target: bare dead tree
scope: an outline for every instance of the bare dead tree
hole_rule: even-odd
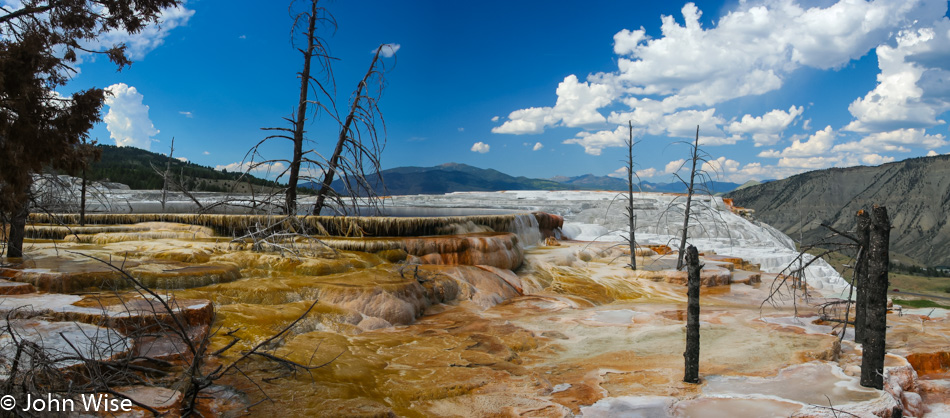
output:
[[[699,263],[698,251],[695,246],[690,245],[686,251],[686,258],[688,274],[688,291],[686,337],[686,346],[684,354],[685,364],[684,381],[688,383],[699,383],[700,325],[699,321],[700,307],[699,301],[701,265]]]
[[[822,319],[842,324],[841,336],[843,337],[849,324],[855,326],[855,342],[862,344],[861,386],[883,389],[883,371],[885,350],[889,251],[890,221],[885,207],[875,205],[870,214],[862,210],[856,214],[856,233],[841,232],[828,225],[821,225],[832,232],[816,246],[803,246],[798,256],[779,275],[773,283],[768,296],[762,304],[769,303],[775,304],[775,300],[784,296],[783,289],[791,289],[796,317],[798,313],[795,293],[800,290],[804,291],[806,278],[805,273],[807,267],[830,254],[844,250],[851,250],[857,252],[852,261],[853,274],[851,282],[852,290],[857,289],[855,322],[849,321],[852,294],[850,291],[847,300],[826,302],[819,309]],[[806,255],[807,251],[820,247],[825,248],[816,256]],[[843,319],[829,317],[843,311]],[[845,309],[836,309],[843,304]],[[844,242],[833,239],[844,238]]]
[[[804,296],[805,300],[808,301],[808,294],[806,290],[807,280],[807,269],[813,264],[834,253],[839,253],[853,251],[857,248],[851,234],[838,231],[826,225],[822,225],[832,232],[814,245],[802,245],[797,256],[786,265],[781,271],[777,273],[777,277],[770,286],[769,293],[760,305],[760,309],[767,304],[777,306],[783,301],[788,300],[792,301],[796,316],[798,316],[798,308],[797,301],[800,294]],[[818,252],[817,256],[809,253],[814,251]]]
[[[341,254],[337,250],[329,246],[323,241],[315,236],[328,234],[326,230],[311,230],[299,217],[292,215],[287,215],[274,221],[267,225],[257,224],[251,227],[248,233],[231,239],[231,243],[242,244],[250,244],[250,250],[261,252],[277,252],[282,256],[290,256],[299,260],[303,256],[327,258],[336,258]]]
[[[297,214],[297,191],[301,176],[302,166],[310,161],[305,157],[310,151],[304,151],[304,143],[306,139],[306,126],[311,103],[315,105],[314,114],[322,109],[335,116],[334,94],[328,91],[328,86],[335,94],[335,84],[330,63],[333,59],[330,55],[323,38],[317,34],[322,24],[336,29],[336,22],[332,15],[322,7],[318,6],[318,0],[309,0],[309,6],[302,12],[294,12],[296,1],[292,2],[290,8],[294,21],[291,32],[291,41],[303,58],[303,66],[298,75],[300,82],[298,98],[293,115],[283,119],[290,123],[290,127],[268,127],[261,130],[276,132],[266,137],[252,148],[244,159],[249,163],[245,169],[246,173],[260,166],[268,166],[279,162],[287,164],[287,168],[277,175],[277,180],[287,174],[288,184],[283,197],[283,213],[290,215]],[[262,158],[259,152],[260,147],[272,139],[284,139],[290,141],[293,147],[290,159],[257,159]],[[315,63],[323,75],[322,79],[314,76],[313,67]],[[296,47],[296,43],[302,37],[303,47]],[[318,99],[325,98],[329,101],[329,107]],[[316,98],[310,99],[312,89]],[[302,178],[313,180],[309,175]]]
[[[312,61],[315,55],[327,74],[332,85],[332,73],[329,54],[321,38],[316,35],[317,22],[330,22],[335,28],[335,20],[325,10],[317,5],[318,0],[310,0],[310,11],[298,14],[294,26],[302,19],[306,19],[307,23],[305,34],[306,47],[298,50],[302,53],[304,60],[303,68],[299,74],[300,85],[296,116],[292,121],[292,128],[293,153],[289,169],[289,177],[285,200],[286,214],[291,215],[296,213],[296,204],[297,186],[300,170],[304,155],[303,150],[305,127],[308,105],[312,102],[307,98],[312,85],[326,92],[322,83],[311,76],[311,67]]]
[[[190,199],[196,206],[199,213],[203,212],[205,208],[204,205],[192,192],[186,181],[184,167],[182,167],[179,175],[177,176],[171,172],[171,166],[173,158],[174,148],[174,136],[171,141],[170,152],[164,170],[160,170],[152,164],[151,167],[155,173],[163,178],[163,182],[161,204],[163,213],[165,213],[169,190],[175,190],[180,192]],[[229,199],[225,199],[220,203],[226,204]]]
[[[80,208],[79,225],[81,226],[85,226],[86,205],[87,185],[87,171],[85,165],[82,170],[81,177],[82,184],[81,185],[81,193]]]
[[[695,140],[690,146],[690,158],[683,164],[690,163],[691,167],[688,181],[679,175],[678,170],[673,175],[688,188],[687,189],[682,228],[677,261],[676,269],[681,270],[684,265],[684,258],[686,250],[690,220],[694,194],[698,191],[698,186],[697,181],[704,185],[709,183],[709,174],[702,168],[709,162],[710,156],[699,147],[699,126],[697,125]]]
[[[677,263],[677,270],[682,269],[685,254],[686,244],[688,233],[689,218],[693,193],[694,191],[696,168],[698,157],[699,126],[697,126],[696,137],[694,145],[691,150],[691,168],[687,191],[685,210],[683,225],[678,258]]]
[[[859,254],[854,266],[854,277],[852,281],[852,287],[856,286],[856,299],[854,324],[855,336],[855,342],[863,343],[865,339],[866,324],[867,316],[866,309],[868,302],[868,290],[865,284],[868,283],[868,257],[860,255],[866,255],[869,250],[870,244],[870,225],[871,221],[868,213],[863,210],[859,210],[856,215],[857,221],[856,233],[857,243],[859,246]]]
[[[167,199],[167,194],[169,183],[170,170],[171,166],[171,162],[173,158],[174,148],[174,136],[171,141],[170,150],[166,164],[165,172],[162,174],[163,178],[162,196],[161,199],[162,212],[164,213]]]
[[[336,89],[331,63],[335,58],[331,57],[324,41],[317,33],[322,25],[336,28],[336,21],[330,13],[318,5],[318,0],[308,0],[308,9],[295,15],[294,27],[295,39],[302,39],[306,46],[298,48],[304,59],[302,70],[298,74],[300,85],[294,116],[285,119],[291,127],[262,128],[274,132],[252,148],[245,157],[249,170],[265,165],[272,165],[279,162],[288,166],[276,178],[287,176],[288,184],[283,197],[283,213],[297,214],[298,184],[306,179],[310,185],[320,185],[312,213],[318,214],[331,201],[336,204],[334,209],[346,213],[346,203],[341,196],[350,196],[350,202],[355,210],[358,200],[375,207],[378,203],[376,192],[383,184],[378,175],[380,168],[380,157],[385,144],[384,124],[377,104],[385,84],[383,76],[385,69],[380,56],[391,56],[391,45],[382,45],[377,49],[369,68],[350,98],[347,114],[342,118],[338,113],[335,99]],[[306,125],[322,110],[340,126],[335,147],[327,159],[315,149],[307,149],[304,144],[313,140],[307,138]],[[260,146],[272,139],[286,139],[294,145],[290,159],[266,159],[260,153]],[[343,188],[335,191],[333,184],[335,179],[342,180]],[[377,126],[383,126],[383,135],[379,136]],[[318,73],[324,77],[314,76]]]
[[[117,391],[121,386],[138,385],[149,385],[151,378],[163,378],[167,373],[146,363],[168,365],[165,361],[135,355],[130,343],[130,339],[122,338],[117,332],[93,326],[86,328],[74,323],[83,337],[69,336],[63,332],[45,337],[30,329],[33,322],[29,319],[43,314],[31,309],[18,308],[7,312],[0,328],[0,356],[4,361],[3,367],[6,378],[2,383],[2,392],[7,396],[12,396],[18,405],[25,405],[29,397],[54,399],[60,402],[82,395],[97,395],[107,394],[119,399],[126,399],[135,405],[157,416],[160,412]],[[18,410],[16,416],[48,416],[49,412]],[[63,340],[58,345],[50,340]]]
[[[84,138],[80,145],[77,153],[77,157],[80,161],[81,185],[80,212],[80,226],[84,226],[85,222],[87,187],[88,180],[87,173],[90,163],[101,158],[102,152],[100,148],[96,147],[96,141],[87,142]]]
[[[190,191],[185,179],[184,168],[182,166],[180,174],[176,179],[173,175],[171,178],[172,186],[178,190],[191,200],[197,207],[197,212],[201,213],[204,209],[204,206],[200,200]]]
[[[380,115],[378,103],[384,82],[379,66],[380,54],[387,48],[391,50],[392,46],[383,44],[377,48],[368,70],[359,83],[351,100],[349,111],[340,130],[336,146],[327,164],[324,178],[313,209],[313,214],[318,215],[323,208],[328,194],[335,192],[338,197],[341,192],[332,190],[332,182],[338,170],[342,170],[347,194],[354,198],[364,193],[371,203],[375,202],[376,191],[382,183],[379,173],[381,168],[379,157],[385,144],[381,142],[376,129],[376,120],[385,130],[385,124]],[[378,176],[375,182],[369,176]]]
[[[628,121],[629,136],[625,143],[628,152],[626,162],[628,182],[627,204],[626,213],[628,218],[629,236],[627,240],[630,248],[630,261],[629,265],[632,270],[637,270],[636,253],[636,241],[635,237],[636,223],[636,215],[634,211],[633,179],[635,175],[634,169],[633,148],[635,144],[633,140],[633,132],[632,121]]]
[[[862,386],[882,389],[885,354],[887,299],[889,256],[889,237],[891,225],[886,208],[882,206],[875,206],[871,209],[867,259],[867,282],[863,284],[866,288],[865,327],[862,351],[861,382]]]

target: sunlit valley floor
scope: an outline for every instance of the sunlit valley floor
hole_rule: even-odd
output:
[[[195,222],[134,222],[142,216],[63,231],[61,226],[35,224],[25,260],[0,270],[0,313],[15,312],[17,329],[62,350],[59,331],[79,329],[78,334],[103,333],[118,341],[133,334],[137,316],[148,315],[156,304],[134,292],[122,274],[99,260],[109,261],[174,303],[196,342],[210,334],[210,353],[226,347],[237,337],[241,340],[221,355],[208,357],[207,369],[228,363],[314,308],[285,335],[266,346],[267,353],[318,368],[290,370],[255,356],[208,388],[198,410],[203,413],[266,416],[675,416],[679,417],[868,416],[945,416],[950,413],[950,324],[944,309],[893,311],[888,320],[885,391],[860,387],[860,349],[849,330],[842,341],[839,329],[819,320],[818,305],[848,292],[843,279],[829,267],[816,262],[806,288],[765,304],[778,273],[795,255],[793,242],[779,232],[741,217],[723,200],[707,197],[690,240],[703,252],[700,384],[683,383],[686,295],[685,272],[675,271],[674,232],[678,222],[675,195],[638,195],[638,271],[629,270],[629,246],[617,243],[626,221],[612,192],[509,192],[397,197],[387,203],[393,206],[436,208],[501,208],[525,214],[496,216],[494,228],[484,225],[491,216],[454,223],[441,236],[384,238],[327,238],[323,243],[297,236],[260,249],[221,233],[230,218],[211,215]],[[137,337],[127,343],[102,346],[98,340],[79,348],[89,355],[118,356],[123,350],[144,353],[177,364],[189,361],[179,340]],[[164,388],[165,409],[176,410],[175,376],[153,381]],[[9,376],[9,367],[0,361],[0,381]],[[565,223],[554,229],[560,218],[530,211],[563,215]],[[390,221],[408,228],[412,220]]]

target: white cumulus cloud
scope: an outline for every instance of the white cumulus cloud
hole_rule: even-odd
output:
[[[671,174],[676,172],[684,168],[685,168],[685,164],[686,160],[684,159],[677,159],[679,160],[674,160],[667,163],[664,169],[664,173]]]
[[[882,156],[878,154],[868,154],[861,157],[861,161],[865,164],[870,165],[879,165],[890,162],[892,162],[896,159],[894,157],[890,157]]]
[[[821,156],[816,156],[812,157],[784,157],[780,158],[777,165],[780,167],[796,169],[803,171],[820,169],[833,166],[837,163],[841,162],[842,157],[838,156],[831,156],[827,157]]]
[[[532,150],[533,151],[537,151],[543,148],[543,144],[539,142],[536,142],[533,147]]]
[[[476,142],[471,148],[471,152],[484,153],[482,154],[489,152],[490,148],[490,146],[489,145],[482,142]]]
[[[556,93],[558,98],[554,107],[535,107],[513,111],[509,115],[508,120],[501,125],[492,129],[492,133],[511,134],[535,134],[542,133],[546,127],[560,125],[575,127],[606,122],[606,118],[597,111],[608,104],[613,100],[612,90],[609,85],[584,82],[580,82],[574,74],[566,77],[558,86]]]
[[[781,138],[781,133],[787,129],[795,119],[803,113],[804,107],[791,106],[787,112],[779,109],[775,109],[761,116],[755,117],[748,114],[744,115],[741,120],[730,123],[726,129],[729,133],[751,135],[756,146],[775,145]]]
[[[143,103],[144,96],[134,88],[123,83],[119,83],[110,86],[105,89],[108,93],[104,102],[109,107],[109,111],[103,118],[111,138],[115,140],[116,146],[132,146],[149,151],[153,136],[159,133],[149,118],[149,107]]]
[[[859,140],[838,145],[832,151],[841,152],[871,153],[876,152],[910,152],[909,147],[928,149],[938,148],[949,144],[943,134],[928,134],[922,129],[899,129],[897,130],[870,134]]]
[[[283,162],[264,163],[234,162],[226,165],[216,165],[215,169],[220,171],[225,170],[229,172],[249,172],[252,174],[273,178],[282,173],[288,168]]]
[[[761,94],[781,87],[785,75],[802,66],[824,69],[839,67],[861,56],[890,37],[891,33],[919,19],[932,19],[946,12],[946,1],[932,0],[902,1],[841,1],[824,8],[818,7],[804,8],[794,0],[779,0],[768,2],[740,2],[738,8],[726,14],[712,27],[704,28],[700,22],[702,13],[694,3],[688,3],[681,9],[684,25],[680,25],[672,16],[662,16],[661,37],[652,39],[646,35],[644,29],[622,31],[614,37],[615,52],[622,56],[618,62],[619,73],[616,78],[627,85],[629,93],[668,96],[665,100],[678,107],[702,105],[710,106],[732,98]]]
[[[655,176],[659,173],[656,169],[651,167],[652,168],[641,169],[643,170],[638,170],[634,173],[640,178],[650,178]]]
[[[584,146],[586,153],[592,155],[600,155],[603,148],[624,146],[625,140],[629,138],[629,129],[625,126],[618,126],[614,131],[601,131],[595,132],[581,131],[574,138],[563,141],[566,144],[576,144]]]
[[[845,129],[858,132],[880,132],[901,129],[931,127],[945,122],[937,119],[940,114],[950,109],[950,63],[950,51],[950,19],[944,18],[933,26],[899,32],[896,48],[884,43],[876,48],[880,71],[877,77],[878,85],[863,97],[851,103],[849,110],[855,118]]]
[[[394,56],[398,52],[402,45],[395,43],[391,43],[389,44],[385,44],[378,47],[369,52],[374,55],[379,49],[380,56],[386,58],[390,58]]]
[[[740,163],[734,160],[729,159],[725,157],[720,157],[716,159],[707,161],[702,164],[701,169],[709,174],[712,178],[719,178],[725,175],[738,172],[740,167]]]
[[[783,157],[810,157],[824,154],[831,150],[837,135],[830,125],[824,129],[813,134],[804,141],[797,139],[788,147],[781,151],[769,150],[758,153],[760,157],[774,158]]]

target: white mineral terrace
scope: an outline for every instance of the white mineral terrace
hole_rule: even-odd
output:
[[[504,192],[459,192],[441,195],[396,196],[386,202],[390,206],[438,208],[489,208],[526,211],[542,211],[563,216],[565,221],[562,233],[565,238],[582,241],[622,242],[629,236],[629,222],[625,214],[626,196],[615,192],[585,191],[508,191]],[[759,265],[764,272],[778,273],[787,268],[798,255],[794,241],[782,232],[762,222],[752,222],[731,212],[721,197],[694,196],[688,242],[703,251],[738,257]],[[654,193],[635,193],[634,208],[636,215],[636,238],[639,245],[661,244],[678,249],[685,205],[685,195]],[[849,287],[839,274],[823,260],[818,260],[806,268],[806,279],[809,285],[826,296],[847,297]],[[811,255],[806,255],[804,260],[811,260]]]

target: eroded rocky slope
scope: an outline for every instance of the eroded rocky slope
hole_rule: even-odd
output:
[[[777,181],[762,184],[735,191],[726,196],[734,200],[736,205],[754,209],[756,218],[781,230],[796,240],[802,237],[806,243],[814,242],[829,232],[820,225],[824,223],[845,231],[853,228],[855,211],[875,205],[887,206],[894,227],[891,234],[891,251],[905,255],[926,266],[950,265],[950,225],[947,221],[950,210],[950,155],[910,159],[874,167],[835,168],[810,172]]]

